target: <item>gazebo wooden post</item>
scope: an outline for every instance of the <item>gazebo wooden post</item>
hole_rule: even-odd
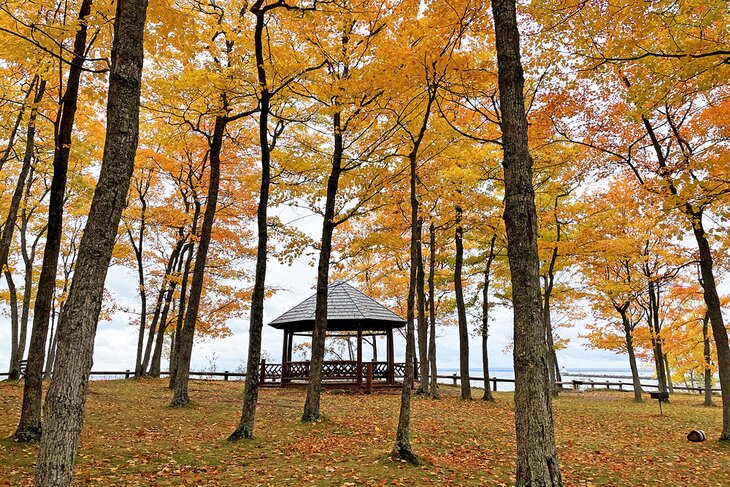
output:
[[[357,366],[356,373],[357,383],[358,387],[362,387],[362,328],[357,329]]]
[[[395,384],[394,367],[394,354],[393,331],[391,327],[387,331],[387,360],[388,380],[388,384],[392,385]]]
[[[283,385],[285,381],[286,369],[285,364],[288,360],[287,359],[288,350],[290,350],[291,343],[290,345],[291,338],[290,333],[288,329],[284,329],[283,334],[283,343],[281,365],[281,384]]]

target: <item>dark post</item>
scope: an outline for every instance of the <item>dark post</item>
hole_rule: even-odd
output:
[[[228,381],[229,379],[229,371],[227,370],[225,371],[224,372],[224,381]]]
[[[289,339],[289,335],[288,330],[284,329],[283,334],[282,359],[281,357],[282,367],[283,369],[283,364],[287,361],[287,357],[289,346],[288,342],[290,338]]]
[[[366,379],[366,391],[368,394],[372,392],[373,369],[373,365],[372,362],[368,362],[366,368],[367,366]]]
[[[387,333],[387,363],[388,375],[388,383],[391,385],[395,384],[394,367],[394,353],[393,332],[390,328]]]
[[[259,383],[262,384],[265,382],[266,361],[265,359],[264,359],[261,360],[260,373],[260,379]]]
[[[128,368],[125,372],[125,379],[129,379],[130,375],[130,371]]]
[[[358,387],[362,387],[362,329],[357,329],[357,355],[356,378]],[[371,371],[371,364],[370,369]]]
[[[454,387],[455,386],[457,385],[457,375],[455,372],[452,377]]]
[[[497,381],[496,377],[494,378],[492,378],[493,390],[495,393],[497,390]]]
[[[420,378],[418,372],[418,361],[416,357],[414,356],[413,360],[414,374],[414,381],[416,381],[420,380]]]

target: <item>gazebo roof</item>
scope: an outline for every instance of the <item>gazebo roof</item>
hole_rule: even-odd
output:
[[[406,324],[403,319],[389,309],[350,285],[344,281],[339,280],[328,284],[328,294],[327,331],[342,331],[369,330],[376,331],[402,327]],[[314,327],[316,293],[269,323],[274,328],[295,331],[312,331]]]

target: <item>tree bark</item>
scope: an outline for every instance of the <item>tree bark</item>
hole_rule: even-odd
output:
[[[173,303],[174,291],[177,282],[173,282],[168,290],[158,326],[157,335],[149,369],[149,375],[155,378],[159,378],[161,373],[161,366],[162,352],[165,334],[169,326],[170,321],[168,318],[170,311],[176,309]],[[185,247],[181,251],[178,257],[177,269],[176,274],[180,275],[182,269]],[[183,290],[181,287],[180,297],[178,301],[181,305],[184,301]],[[189,271],[189,264],[187,264],[186,272]],[[184,277],[183,281],[187,281],[187,277]],[[182,311],[182,306],[178,308]],[[173,364],[171,359],[170,364]]]
[[[320,407],[322,372],[322,367],[324,358],[327,320],[327,303],[329,271],[332,247],[332,238],[334,229],[335,205],[340,176],[342,171],[343,143],[340,114],[338,111],[333,117],[333,138],[334,145],[331,170],[328,178],[324,217],[319,257],[317,279],[315,313],[315,323],[312,338],[312,352],[310,364],[310,373],[302,421],[317,421],[320,417]]]
[[[197,250],[184,322],[180,335],[178,346],[177,366],[171,406],[183,406],[189,403],[188,387],[191,357],[194,339],[195,330],[203,288],[205,269],[215,216],[220,182],[220,156],[227,118],[223,116],[216,116],[214,130],[210,145],[210,173],[206,205]]]
[[[468,327],[462,281],[463,253],[463,238],[462,215],[462,209],[456,206],[456,220],[455,239],[456,249],[454,273],[454,285],[458,320],[459,338],[459,344],[461,399],[468,400],[472,400],[469,370],[469,341]]]
[[[55,328],[56,320],[52,311],[49,335],[50,340],[49,344],[45,369],[44,374],[44,380],[50,379],[52,376],[55,360],[57,340],[57,334]],[[63,307],[62,306],[58,316],[58,321],[61,320]]]
[[[704,291],[704,298],[715,343],[721,390],[723,417],[722,431],[720,437],[721,441],[730,441],[730,347],[727,330],[724,324],[720,302],[716,286],[713,269],[713,260],[709,243],[706,236],[702,222],[702,216],[700,213],[693,221],[693,229],[700,253],[701,284]]]
[[[417,283],[417,267],[416,262],[418,255],[418,245],[420,245],[420,237],[418,225],[419,202],[417,196],[417,170],[416,161],[418,147],[426,129],[428,118],[428,111],[419,136],[409,157],[410,175],[411,232],[410,243],[410,270],[406,317],[406,346],[404,378],[401,393],[401,398],[398,422],[394,447],[392,453],[393,457],[416,465],[420,463],[417,457],[413,452],[410,440],[411,390],[414,377],[414,366],[413,361],[415,354],[414,322],[415,318],[415,298]]]
[[[162,313],[165,306],[169,309],[169,303],[175,288],[175,282],[169,280],[179,259],[184,242],[181,235],[180,235],[170,256],[167,263],[164,276],[162,280],[156,301],[155,308],[149,330],[146,347],[142,361],[141,368],[143,374],[147,372],[154,343],[156,338],[164,337],[164,331],[167,327],[166,312],[164,321],[160,319]],[[182,234],[182,228],[179,233]]]
[[[666,373],[668,391],[672,394],[674,393],[673,382],[672,383],[671,373],[671,369],[669,363],[668,357],[666,353],[663,353],[663,362],[665,369],[665,375]]]
[[[618,305],[614,304],[614,307],[621,317],[624,330],[626,349],[629,357],[629,361],[632,377],[634,396],[634,400],[637,402],[642,402],[642,391],[633,342],[633,331],[634,327],[631,322],[628,316],[627,311],[629,304],[625,303],[626,304]]]
[[[74,40],[73,57],[62,102],[60,124],[55,140],[53,167],[49,204],[47,233],[42,265],[34,306],[34,312],[20,421],[14,438],[20,442],[37,441],[41,435],[41,409],[42,381],[46,343],[52,301],[54,296],[58,262],[62,233],[64,202],[71,142],[81,76],[86,46],[87,30],[86,20],[91,10],[92,0],[83,0],[79,12],[79,27]]]
[[[429,265],[428,290],[429,296],[428,300],[429,308],[429,349],[430,379],[429,394],[432,399],[438,399],[439,395],[437,379],[436,348],[436,326],[435,303],[435,281],[436,247],[435,226],[433,222],[429,223],[429,242],[430,246]]]
[[[485,265],[482,310],[482,327],[481,331],[482,343],[482,358],[484,382],[484,391],[482,400],[489,401],[495,400],[490,387],[489,376],[488,337],[489,327],[489,311],[490,307],[489,298],[489,292],[491,272],[491,266],[495,257],[495,250],[496,234],[494,234],[490,241],[490,246]]]
[[[514,309],[515,416],[517,447],[516,485],[562,486],[562,482],[555,445],[551,396],[548,392],[547,347],[541,313],[542,309],[537,242],[537,217],[532,179],[532,159],[529,151],[523,89],[524,85],[515,0],[494,0],[492,4],[498,65],[498,81],[502,119],[502,138],[504,154],[505,205],[504,218],[506,227]]]
[[[648,270],[645,266],[645,273],[649,279],[648,288],[648,295],[649,299],[647,319],[650,332],[651,341],[656,374],[657,374],[658,390],[664,392],[668,391],[667,382],[662,343],[661,330],[661,322],[659,318],[660,307],[659,306],[656,286],[653,280],[652,281]]]
[[[17,295],[17,290],[12,277],[12,273],[6,269],[4,272],[8,288],[9,296],[9,302],[11,314],[11,353],[8,377],[8,381],[17,381],[20,376],[20,362],[22,358],[19,354],[20,345],[19,338],[19,319]]]
[[[145,285],[145,280],[143,258],[144,226],[144,215],[145,211],[143,203],[142,217],[140,225],[139,242],[139,248],[135,245],[131,233],[128,233],[134,249],[137,264],[138,276],[138,286],[140,297],[140,325],[138,333],[138,339],[135,363],[135,376],[140,377],[143,373],[142,363],[144,344],[144,336],[146,328],[147,308],[147,299]]]
[[[185,267],[181,283],[180,297],[178,305],[178,313],[171,348],[171,355],[169,363],[169,374],[170,372],[168,387],[173,390],[177,378],[179,349],[181,332],[184,325],[186,310],[187,296],[188,294],[187,289],[194,252],[194,245],[191,241],[187,247],[188,254],[185,263]],[[194,235],[197,225],[194,217],[192,234]],[[196,216],[199,212],[199,206],[196,201]]]
[[[138,137],[140,90],[143,61],[143,38],[147,5],[146,0],[118,0],[115,18],[107,106],[107,127],[101,171],[91,204],[85,229],[80,244],[75,273],[64,309],[63,319],[58,326],[57,356],[58,366],[54,372],[45,403],[45,423],[37,461],[35,485],[39,487],[57,487],[70,485],[77,446],[82,427],[89,375],[92,364],[95,334],[103,296],[104,284],[133,170]]]
[[[261,153],[261,174],[259,198],[257,210],[257,227],[258,239],[254,287],[251,300],[251,312],[249,330],[249,344],[241,421],[227,440],[234,441],[244,438],[252,438],[259,388],[262,333],[264,314],[265,286],[268,238],[267,215],[271,178],[271,163],[270,156],[271,148],[268,136],[268,125],[272,95],[267,78],[264,59],[264,36],[266,13],[271,6],[265,6],[263,0],[257,0],[250,10],[256,17],[254,32],[254,48],[257,67],[257,77],[260,89],[259,106],[260,111],[259,122],[259,146]]]
[[[417,259],[416,263],[417,267],[416,292],[418,333],[419,371],[419,385],[417,391],[418,394],[427,394],[429,389],[429,368],[428,345],[428,324],[426,316],[425,277],[425,272],[423,263],[422,238],[423,218],[419,218],[418,225],[418,236]]]
[[[704,374],[704,406],[713,406],[712,386],[711,349],[709,331],[709,313],[706,312],[703,318],[703,355],[705,363]]]

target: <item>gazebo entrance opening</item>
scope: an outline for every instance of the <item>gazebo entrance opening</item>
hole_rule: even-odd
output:
[[[322,379],[324,387],[347,388],[362,388],[389,387],[396,386],[398,380],[404,377],[405,363],[396,363],[394,357],[393,329],[405,326],[404,320],[384,306],[343,281],[335,281],[328,286],[328,304],[327,325],[328,339],[334,336],[356,338],[356,360],[325,360],[323,364]],[[312,296],[269,323],[272,327],[283,330],[282,364],[268,364],[262,367],[262,378],[270,384],[277,379],[281,387],[303,386],[308,383],[310,371],[310,361],[293,360],[293,347],[294,337],[311,337],[314,327],[314,315],[316,296]],[[363,361],[363,339],[369,337],[374,341],[379,337],[386,337],[386,361]]]

